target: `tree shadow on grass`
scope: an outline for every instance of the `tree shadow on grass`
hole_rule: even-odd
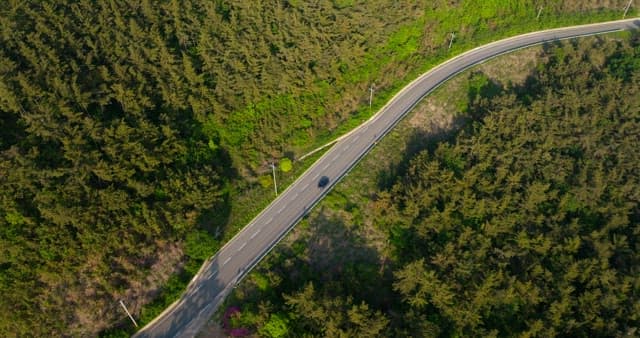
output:
[[[242,290],[232,296],[233,300],[228,303],[256,309],[258,302],[266,301],[275,306],[272,312],[277,312],[280,307],[284,310],[286,306],[282,295],[295,293],[302,290],[304,286],[311,282],[319,293],[336,297],[352,297],[355,303],[366,302],[370,307],[384,311],[394,299],[391,287],[392,275],[390,269],[381,269],[381,258],[376,249],[366,244],[366,240],[359,235],[356,226],[349,225],[343,216],[337,215],[324,208],[313,214],[304,222],[308,222],[308,231],[288,244],[282,243],[255,269],[255,274],[261,277],[251,278],[252,283],[243,283]],[[271,285],[260,290],[255,280],[266,277]]]
[[[442,142],[448,142],[453,141],[460,130],[460,126],[449,130],[427,131],[421,128],[413,129],[406,142],[406,148],[400,161],[396,163],[392,163],[388,164],[387,168],[379,171],[376,179],[378,191],[383,191],[390,190],[400,178],[405,176],[410,165],[411,160],[419,153],[426,150],[432,153],[436,149],[438,144]],[[466,119],[460,118],[453,123],[457,126],[465,124]]]
[[[218,203],[211,209],[201,214],[198,220],[198,227],[213,235],[216,240],[219,240],[227,230],[229,225],[229,220],[232,209],[232,199],[229,191],[227,189],[221,197],[221,201]]]
[[[350,223],[349,217],[354,213],[337,213],[323,207],[313,216],[309,220],[309,236],[298,239],[293,243],[292,248],[299,247],[298,251],[304,248],[303,252],[296,254],[303,257],[307,266],[307,275],[296,275],[295,270],[291,274],[292,288],[305,284],[310,281],[327,293],[337,296],[349,295],[357,302],[364,301],[374,308],[383,309],[392,299],[392,292],[390,288],[392,277],[390,269],[381,269],[382,261],[380,254],[374,247],[368,245],[367,240],[360,235],[358,231],[359,227]]]

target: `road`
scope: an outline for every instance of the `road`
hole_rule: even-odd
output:
[[[604,33],[620,30],[640,28],[640,18],[602,23],[536,32],[505,39],[482,46],[460,55],[438,66],[416,79],[397,94],[377,114],[341,139],[318,160],[297,180],[246,226],[212,258],[206,262],[191,282],[182,297],[153,321],[139,331],[135,337],[194,337],[233,288],[294,226],[356,163],[426,95],[452,76],[472,66],[504,53],[528,46],[566,38]],[[328,176],[331,182],[323,188],[318,188],[318,180],[323,176]]]

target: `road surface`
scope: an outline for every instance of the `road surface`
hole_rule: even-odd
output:
[[[504,53],[528,46],[555,40],[587,35],[599,34],[620,30],[640,28],[640,18],[536,32],[505,39],[479,47],[458,56],[436,67],[409,84],[373,117],[342,138],[295,182],[244,228],[213,257],[205,263],[180,299],[137,333],[135,337],[194,337],[233,288],[293,227],[371,148],[382,137],[426,95],[452,76],[472,66]],[[322,188],[317,185],[322,175],[330,178],[329,184]]]

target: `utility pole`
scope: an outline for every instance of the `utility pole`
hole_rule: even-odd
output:
[[[126,307],[122,300],[120,300],[120,304],[135,326],[138,327],[138,325],[137,323],[132,316]]]
[[[271,163],[272,170],[273,176],[274,186],[275,194],[276,198],[278,194],[276,178],[275,167],[274,163]]]
[[[374,84],[372,84],[369,89],[370,90],[369,103],[369,107],[371,110],[372,104],[372,99],[374,90],[373,85]]]
[[[630,7],[633,1],[634,0],[629,0],[629,1],[625,8],[623,16],[623,20],[625,18]]]
[[[540,6],[537,14],[536,20],[539,20],[539,18],[542,12],[543,8],[543,6]]]
[[[450,38],[450,40],[448,48],[449,50],[452,46],[452,44],[455,37],[455,33],[453,32],[452,31]]]

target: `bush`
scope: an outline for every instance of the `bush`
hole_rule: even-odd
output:
[[[279,166],[280,170],[285,173],[291,171],[292,169],[292,161],[288,158],[284,158],[280,161]]]

